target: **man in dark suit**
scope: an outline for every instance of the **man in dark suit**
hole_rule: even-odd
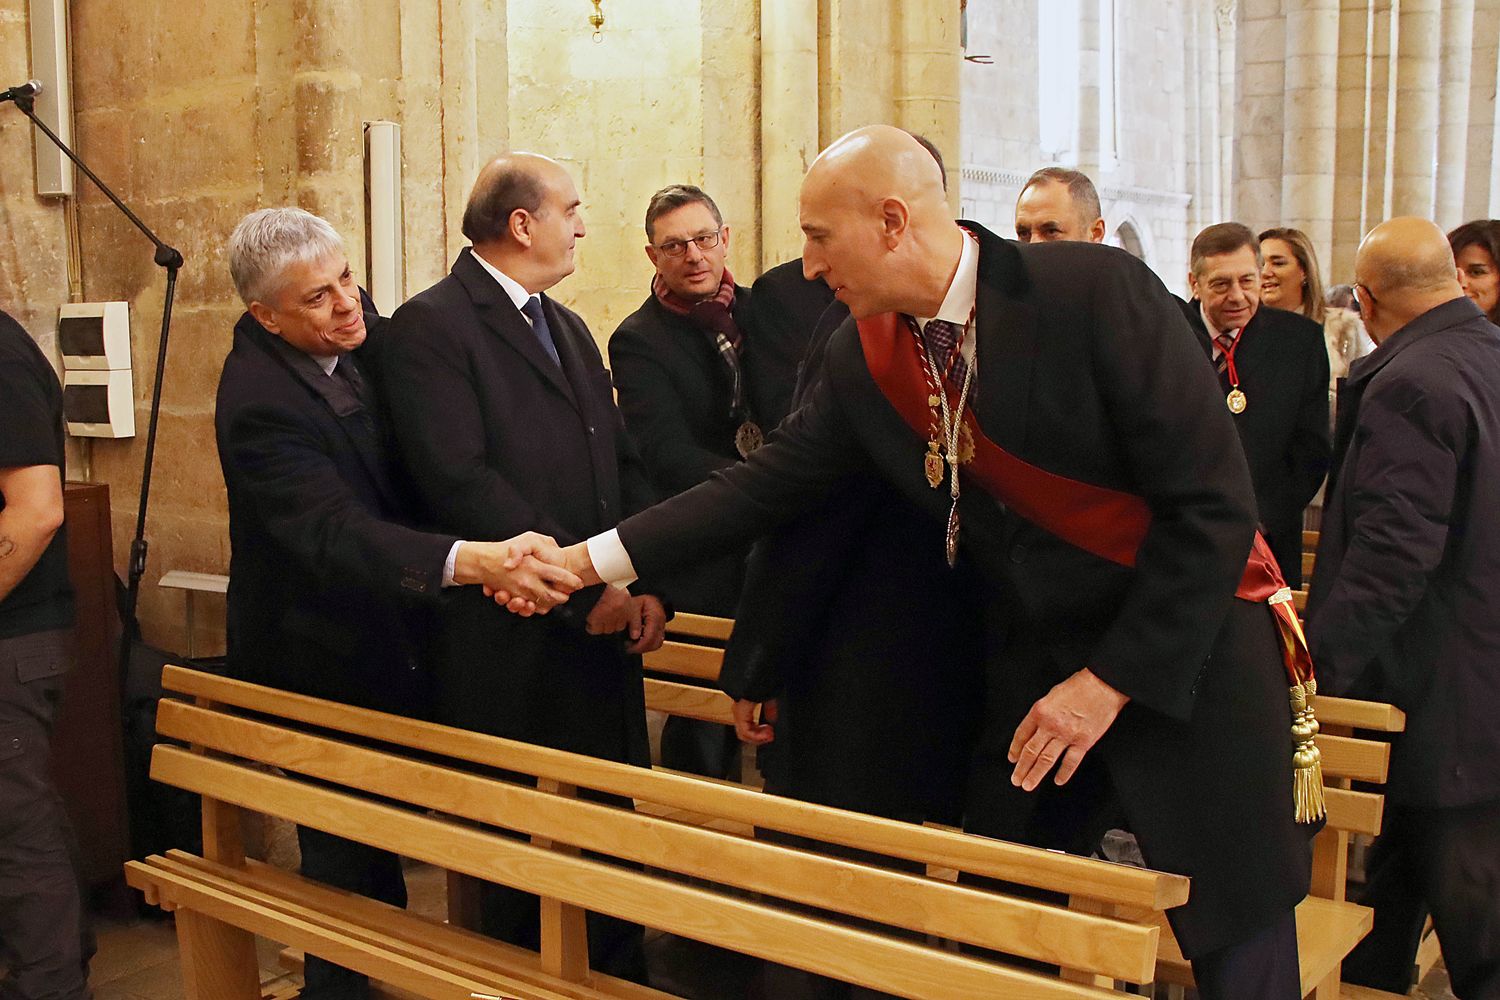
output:
[[[577,584],[534,561],[516,574],[504,570],[511,546],[417,531],[403,524],[410,510],[398,482],[374,397],[383,320],[364,312],[339,236],[327,222],[298,209],[274,208],[251,213],[236,227],[229,241],[230,270],[247,310],[237,324],[218,388],[215,418],[219,455],[228,492],[231,548],[227,662],[232,674],[260,683],[399,714],[418,714],[431,686],[421,658],[424,607],[434,605],[446,586],[482,583],[533,598],[524,610],[547,610]],[[404,883],[396,856],[299,826],[304,875],[400,906],[406,904]],[[320,1000],[367,996],[365,978],[309,955],[303,996]]]
[[[582,318],[543,294],[574,269],[574,243],[585,233],[575,184],[561,165],[543,156],[510,153],[483,168],[466,207],[463,230],[474,246],[464,249],[447,277],[398,308],[392,322],[391,366],[401,374],[388,385],[393,427],[419,492],[423,517],[432,527],[474,538],[504,538],[529,529],[572,542],[607,528],[654,498],[640,462],[627,437],[598,348]],[[482,594],[459,594],[443,608],[436,658],[438,719],[448,724],[606,759],[649,766],[640,654],[660,646],[667,613],[659,596],[611,587],[590,590],[543,620],[494,616]],[[590,914],[594,967],[608,973],[644,979],[640,928]],[[487,889],[482,929],[512,942],[538,946],[536,898],[494,887]]]
[[[670,185],[652,195],[646,211],[647,255],[655,270],[650,293],[641,307],[624,320],[609,339],[609,355],[620,411],[658,496],[672,496],[708,478],[713,471],[733,464],[762,443],[764,422],[755,411],[746,365],[757,346],[748,334],[749,290],[735,283],[725,264],[731,233],[714,201],[697,186]],[[661,762],[668,767],[721,778],[738,777],[738,744],[730,727],[673,716],[667,719],[661,737]],[[733,618],[743,582],[745,550],[689,567],[663,583],[678,610]]]
[[[978,832],[1057,847],[1091,847],[1112,806],[1122,807],[1150,865],[1192,876],[1193,898],[1170,916],[1205,997],[1295,998],[1299,995],[1293,911],[1308,886],[1308,827],[1295,822],[1287,685],[1270,608],[1234,596],[1255,537],[1249,474],[1222,401],[1171,297],[1143,264],[1118,250],[1068,242],[1017,248],[973,224],[955,225],[930,156],[901,130],[877,125],[851,133],[824,150],[803,183],[801,208],[806,272],[824,279],[861,322],[843,325],[829,343],[827,374],[765,449],[707,482],[563,553],[585,582],[662,571],[691,551],[722,551],[797,515],[849,472],[879,471],[961,543],[953,553],[983,576],[990,649],[983,729],[973,761],[966,825]],[[1111,553],[1109,523],[1070,544],[996,498],[992,444],[1085,492],[1132,497],[1145,522],[1130,553]],[[955,484],[950,470],[966,463],[975,473]],[[900,726],[901,719],[871,719],[871,726]]]
[[[1299,315],[1260,304],[1261,253],[1255,233],[1236,222],[1207,227],[1195,238],[1190,255],[1192,300],[1181,306],[1203,349],[1218,370],[1225,405],[1233,415],[1252,477],[1262,530],[1290,587],[1301,588],[1302,514],[1324,480],[1329,465],[1330,441],[1327,417],[1328,360],[1321,327]]]
[[[1370,858],[1368,885],[1362,901],[1375,907],[1375,927],[1344,967],[1350,981],[1404,994],[1426,914],[1430,908],[1454,992],[1461,1000],[1500,997],[1500,724],[1495,713],[1500,670],[1500,522],[1500,332],[1461,290],[1444,233],[1427,220],[1395,219],[1373,229],[1360,247],[1355,267],[1362,319],[1379,348],[1354,364],[1339,397],[1336,456],[1308,608],[1309,632],[1323,693],[1387,698],[1407,713],[1406,729],[1394,737],[1384,827]]]

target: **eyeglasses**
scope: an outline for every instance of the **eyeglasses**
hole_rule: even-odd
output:
[[[705,251],[712,249],[718,245],[720,241],[722,230],[717,230],[699,235],[688,240],[673,240],[657,245],[657,249],[669,257],[676,258],[685,254],[688,243],[695,244],[700,250]]]

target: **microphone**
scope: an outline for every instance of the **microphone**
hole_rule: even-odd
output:
[[[13,101],[19,98],[34,97],[43,90],[43,85],[39,80],[31,79],[20,85],[7,89],[0,93],[0,103],[7,101]]]

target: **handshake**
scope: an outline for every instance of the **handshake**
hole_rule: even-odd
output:
[[[455,584],[482,584],[485,594],[510,612],[524,617],[546,613],[567,601],[574,592],[600,582],[584,543],[561,548],[553,538],[536,532],[527,532],[502,542],[466,542],[460,546],[454,565]],[[586,626],[589,634],[604,635],[627,632],[630,640],[627,651],[637,654],[657,650],[663,641],[666,616],[661,600],[652,595],[634,596],[624,589],[607,586],[588,616]]]

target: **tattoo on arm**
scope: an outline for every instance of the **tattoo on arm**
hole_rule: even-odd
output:
[[[0,559],[5,558],[15,553],[17,546],[15,542],[7,536],[0,535]]]

